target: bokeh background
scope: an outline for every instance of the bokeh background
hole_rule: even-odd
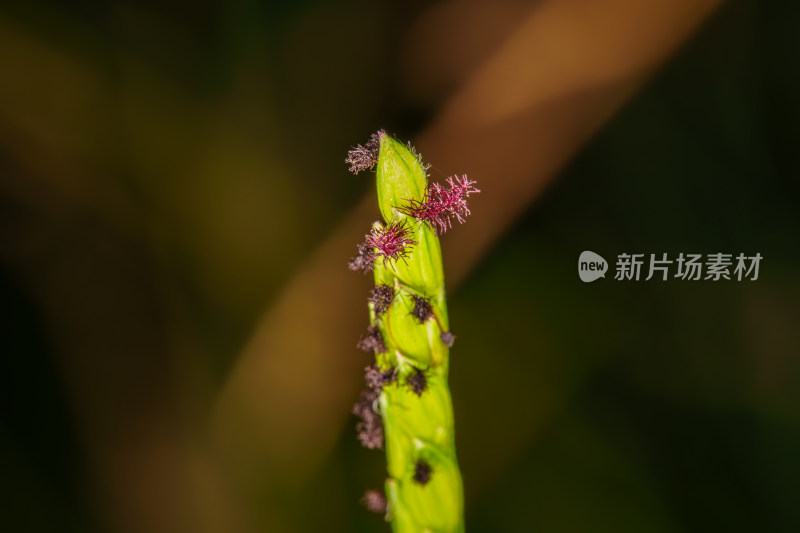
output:
[[[800,532],[800,150],[800,4],[791,0],[458,0],[397,2],[232,0],[225,2],[7,0],[0,9],[0,532],[381,532],[389,527],[357,504],[363,491],[383,485],[382,454],[358,448],[351,411],[369,358],[354,347],[367,322],[368,279],[345,268],[377,212],[371,177],[346,173],[346,151],[380,127],[412,141],[430,164],[433,180],[468,172],[484,192],[472,200],[473,216],[442,239],[455,344],[451,368],[459,453],[465,482],[467,528],[472,532]],[[587,248],[613,261],[618,253],[759,253],[764,257],[758,281],[578,281],[576,259]]]

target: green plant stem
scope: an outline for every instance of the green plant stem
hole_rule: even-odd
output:
[[[376,259],[374,267],[375,284],[394,288],[394,298],[386,311],[378,315],[370,303],[370,317],[381,333],[387,351],[376,354],[378,367],[385,372],[393,372],[396,379],[382,386],[376,406],[383,419],[389,479],[385,482],[389,516],[394,533],[454,533],[464,531],[462,482],[455,451],[453,410],[448,384],[449,348],[442,336],[449,328],[439,239],[428,225],[398,212],[395,208],[412,199],[422,201],[427,187],[426,173],[418,157],[405,146],[382,133],[376,175],[379,205],[386,225],[402,221],[410,229],[416,242],[406,258],[387,261]],[[432,314],[421,323],[413,310],[420,297],[429,304]]]

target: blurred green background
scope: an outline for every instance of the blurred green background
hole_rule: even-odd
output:
[[[800,150],[799,4],[788,0],[586,0],[398,2],[335,1],[61,2],[34,0],[0,5],[0,311],[0,532],[380,532],[389,527],[358,504],[361,493],[384,483],[384,457],[358,447],[351,412],[369,358],[354,347],[367,322],[368,279],[345,269],[376,211],[370,177],[348,175],[343,158],[379,127],[416,142],[436,179],[467,172],[484,192],[473,199],[473,217],[443,237],[451,322],[458,339],[452,351],[451,378],[469,532],[800,532]],[[764,257],[758,281],[578,281],[576,257],[588,248],[613,261],[618,253],[759,253]]]

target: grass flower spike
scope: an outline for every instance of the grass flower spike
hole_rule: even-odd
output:
[[[386,448],[388,476],[385,495],[375,491],[368,492],[363,502],[370,509],[385,514],[395,533],[463,533],[463,494],[461,476],[456,459],[452,404],[448,384],[449,350],[455,338],[449,329],[440,246],[437,235],[451,227],[452,218],[462,223],[469,212],[466,201],[470,194],[479,192],[466,176],[449,178],[446,187],[427,184],[426,168],[412,150],[382,132],[377,132],[367,143],[352,150],[346,160],[354,173],[375,168],[379,206],[384,222],[375,224],[349,266],[353,271],[373,271],[375,286],[368,298],[370,324],[358,347],[375,355],[376,363],[365,371],[366,388],[352,411],[360,418],[357,428],[361,442],[368,448]]]

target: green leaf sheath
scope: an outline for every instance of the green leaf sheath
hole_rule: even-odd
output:
[[[394,287],[394,297],[388,309],[378,316],[370,302],[371,322],[378,327],[387,350],[376,355],[380,370],[395,369],[397,379],[383,386],[376,405],[383,419],[389,478],[385,484],[390,517],[394,533],[451,533],[463,531],[463,488],[455,453],[453,412],[447,377],[449,351],[440,334],[449,330],[440,245],[438,238],[428,225],[397,211],[395,207],[404,205],[411,199],[423,201],[427,186],[426,173],[417,156],[407,147],[382,133],[376,173],[379,206],[386,224],[402,222],[410,229],[417,244],[410,247],[407,258],[385,261],[377,259],[374,266],[375,283]],[[434,314],[422,323],[413,312],[417,298],[425,298]],[[423,375],[424,390],[415,389],[410,381],[419,380],[419,374]],[[429,476],[423,475],[429,466]]]

